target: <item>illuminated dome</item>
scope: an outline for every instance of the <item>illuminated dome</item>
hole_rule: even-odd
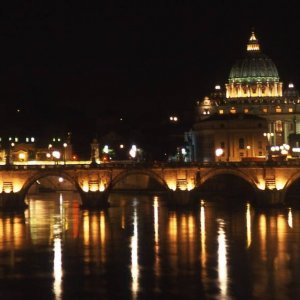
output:
[[[245,82],[270,81],[279,81],[279,77],[277,69],[275,65],[271,59],[260,51],[260,46],[255,36],[254,32],[252,32],[249,42],[247,46],[247,53],[246,57],[237,61],[233,66],[230,72],[229,78],[229,82]]]
[[[228,82],[226,86],[227,94],[227,98],[261,97],[278,97],[282,96],[282,83],[279,82],[279,75],[276,66],[270,58],[261,52],[259,43],[254,32],[252,32],[247,47],[247,52],[245,57],[237,61],[236,62],[231,69]]]

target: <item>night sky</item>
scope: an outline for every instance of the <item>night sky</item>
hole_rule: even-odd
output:
[[[89,139],[95,134],[100,138],[113,130],[121,135],[133,131],[139,131],[138,135],[157,135],[161,128],[165,128],[168,115],[176,113],[184,120],[183,129],[192,125],[192,114],[196,99],[209,94],[216,84],[226,83],[232,64],[243,55],[252,27],[254,27],[263,52],[272,58],[278,69],[281,80],[285,83],[292,81],[300,89],[300,54],[298,10],[291,4],[270,2],[242,1],[234,6],[229,1],[210,1],[204,5],[202,1],[162,1],[158,4],[137,2],[101,1],[96,5],[88,1],[83,1],[77,5],[72,2],[54,1],[48,7],[44,1],[24,1],[22,5],[9,0],[1,9],[0,16],[1,55],[0,72],[0,92],[3,120],[2,132],[17,128],[21,133],[27,129],[38,134],[51,134],[51,131],[69,130]],[[118,122],[122,116],[123,123]]]

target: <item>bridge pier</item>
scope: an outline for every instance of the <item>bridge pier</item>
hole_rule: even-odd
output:
[[[259,190],[257,194],[258,194],[257,205],[259,207],[280,207],[284,205],[284,190],[270,189],[267,189],[263,190]]]
[[[184,207],[191,207],[195,205],[195,196],[193,192],[188,190],[182,190],[179,189],[175,190],[170,190],[168,193],[168,197],[167,202],[168,206],[173,207],[179,207],[177,208]]]
[[[15,193],[11,192],[9,193],[1,192],[0,195],[0,210],[23,210],[29,206],[24,202],[24,194],[20,192]]]
[[[107,191],[92,191],[86,192],[82,191],[80,192],[82,204],[82,208],[93,209],[98,209],[107,208],[109,205],[108,199],[108,195],[109,195]]]

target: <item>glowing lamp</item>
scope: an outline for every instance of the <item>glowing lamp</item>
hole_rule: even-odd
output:
[[[222,148],[219,148],[215,150],[215,153],[217,157],[219,157],[223,155],[224,151]]]
[[[23,161],[25,158],[25,153],[19,153],[18,157],[20,161]]]
[[[60,153],[60,152],[56,150],[52,152],[52,156],[56,159],[60,159],[61,154]]]

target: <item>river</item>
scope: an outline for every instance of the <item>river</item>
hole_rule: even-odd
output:
[[[110,208],[100,211],[81,210],[79,204],[79,195],[73,192],[55,193],[44,193],[28,196],[28,209],[20,213],[0,213],[0,299],[134,299],[300,299],[300,211],[291,209],[257,211],[247,202],[239,206],[227,208],[211,202],[199,201],[199,208],[191,210],[170,210],[160,196],[115,194],[110,197]]]

